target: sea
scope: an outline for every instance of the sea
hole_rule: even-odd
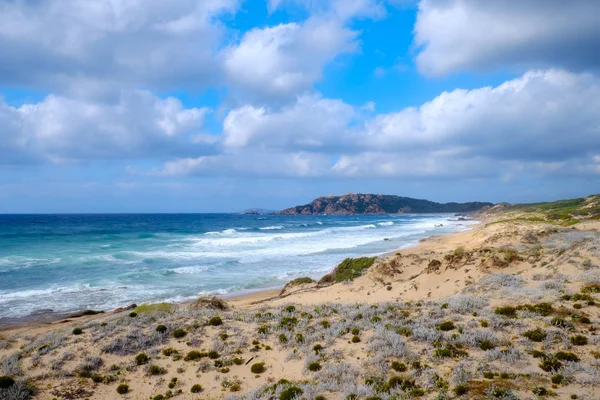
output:
[[[185,301],[203,295],[229,296],[282,287],[286,282],[301,276],[320,278],[347,257],[375,256],[416,244],[421,238],[469,229],[473,221],[462,221],[452,214],[351,215],[345,216],[311,215],[173,214],[95,215],[0,215],[0,317],[21,317],[43,312],[61,313],[87,309],[109,310],[135,303]]]

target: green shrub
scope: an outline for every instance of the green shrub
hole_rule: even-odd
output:
[[[260,363],[256,363],[252,365],[250,369],[252,373],[257,374],[263,373],[266,369],[264,364],[266,363],[262,362]]]
[[[257,332],[260,334],[267,334],[269,330],[269,326],[265,325],[263,325],[259,327]]]
[[[453,356],[453,354],[452,350],[445,348],[438,348],[440,349],[436,349],[435,354],[436,357],[445,358],[449,358]]]
[[[202,386],[199,384],[195,384],[190,388],[191,393],[200,393],[202,390]]]
[[[573,324],[563,318],[559,317],[556,317],[552,319],[551,322],[552,325],[564,328],[572,328],[573,326]]]
[[[404,372],[408,369],[407,368],[406,364],[403,363],[398,361],[393,361],[391,364],[391,368],[395,371],[400,372]]]
[[[222,319],[218,316],[213,316],[208,322],[209,325],[212,326],[218,326],[222,325]]]
[[[184,361],[197,361],[203,358],[203,357],[207,357],[207,353],[201,352],[194,350],[190,351],[189,351],[184,358]]]
[[[216,350],[212,350],[207,353],[209,354],[207,354],[210,359],[217,359],[221,356],[220,355]]]
[[[562,361],[566,361],[577,362],[581,359],[575,354],[571,352],[566,352],[560,351],[555,354],[555,358]]]
[[[279,336],[279,342],[284,344],[288,342],[288,337],[283,333],[282,332]]]
[[[581,309],[582,307],[583,306],[579,303],[575,303],[574,305],[573,303],[573,308],[577,309]]]
[[[163,368],[157,365],[151,365],[148,369],[148,373],[151,375],[161,375],[166,373],[167,371]]]
[[[143,365],[148,363],[149,359],[149,357],[144,353],[139,353],[135,358],[136,365]]]
[[[355,335],[359,335],[360,331],[360,329],[358,328],[353,328],[351,331],[352,334]]]
[[[126,384],[120,384],[116,389],[117,393],[123,395],[128,393],[129,391],[129,386]]]
[[[236,365],[242,365],[244,362],[244,360],[238,357],[237,357],[233,359],[233,363]]]
[[[590,318],[586,317],[581,317],[579,320],[580,323],[585,324],[590,324],[591,322]]]
[[[289,386],[289,387],[282,391],[279,396],[279,400],[292,400],[297,397],[298,397],[303,394],[303,393],[302,389],[296,386]]]
[[[495,375],[494,373],[490,371],[487,371],[483,373],[484,378],[489,379],[494,379]]]
[[[566,380],[562,374],[556,374],[551,377],[551,382],[554,384],[561,384],[566,382]]]
[[[168,329],[167,326],[161,324],[156,327],[156,332],[161,333],[166,333]]]
[[[134,318],[138,316],[139,315],[135,312],[131,312],[130,314],[129,312],[129,317],[132,318]]]
[[[444,303],[439,307],[442,309],[446,309],[450,306],[449,305],[448,303]]]
[[[307,368],[308,368],[308,370],[313,372],[320,371],[322,367],[320,363],[316,362],[313,362],[309,364]]]
[[[485,351],[490,350],[495,348],[495,345],[488,340],[487,339],[485,340],[480,341],[479,345],[480,349]]]
[[[524,333],[523,336],[534,342],[539,342],[543,341],[547,336],[547,333],[539,328],[534,329],[536,330],[529,330]]]
[[[542,387],[537,387],[532,390],[532,392],[536,395],[540,396],[544,396],[548,395],[548,391],[546,388]]]
[[[361,276],[365,270],[372,266],[377,257],[363,257],[359,258],[348,258],[342,261],[329,276],[323,277],[333,280],[333,282],[338,283],[345,281],[353,280]]]
[[[480,321],[481,328],[482,327],[484,327],[485,328],[489,326],[489,323],[487,321],[484,320]]]
[[[168,357],[174,354],[178,354],[178,351],[176,349],[170,348],[164,348],[162,352],[163,355]]]
[[[0,389],[5,389],[9,388],[15,384],[15,383],[14,379],[8,376],[0,376]]]
[[[361,340],[359,336],[356,335],[352,337],[351,342],[354,343],[359,343]]]
[[[562,367],[562,363],[558,360],[554,358],[547,358],[542,361],[539,365],[539,367],[543,370],[547,372],[557,371],[558,370]]]
[[[300,344],[304,343],[304,336],[302,334],[298,333],[295,335],[295,339],[296,343],[300,343]]]
[[[165,398],[166,397],[162,394],[158,394],[156,395],[151,399],[154,400],[164,400]]]
[[[469,389],[468,386],[464,385],[456,385],[453,390],[454,392],[457,396],[461,396],[467,393]]]
[[[143,304],[136,307],[134,311],[138,314],[144,314],[156,312],[164,312],[169,313],[173,312],[173,311],[176,306],[172,304],[168,303],[158,303],[154,304]]]
[[[547,356],[544,352],[536,350],[533,350],[531,353],[532,357],[535,358],[547,358]]]
[[[320,324],[323,328],[327,329],[330,328],[331,325],[329,321],[325,320],[324,320],[320,322]]]
[[[313,352],[314,350],[315,354],[319,354],[319,353],[323,348],[324,347],[320,344],[315,344],[313,347]]]
[[[516,314],[517,308],[512,306],[506,306],[502,307],[498,307],[493,311],[498,315],[504,316],[510,318],[516,318],[517,316]]]
[[[183,328],[177,328],[179,329],[175,329],[172,334],[174,338],[179,339],[184,337],[188,334],[187,333]]]
[[[582,335],[575,335],[570,338],[570,340],[573,345],[580,346],[587,345],[588,343],[588,339],[586,336]]]
[[[455,326],[453,322],[451,321],[446,321],[442,323],[437,327],[442,331],[447,331],[454,330],[455,328]]]
[[[81,335],[83,332],[82,328],[77,328],[79,327],[75,328],[74,328],[72,332],[73,335]]]
[[[285,309],[287,312],[291,313],[295,311],[295,306],[291,305],[289,307],[288,305]]]

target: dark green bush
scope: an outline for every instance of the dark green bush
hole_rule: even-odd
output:
[[[559,317],[556,317],[552,319],[551,322],[552,325],[564,328],[572,328],[573,326],[573,324],[563,318]]]
[[[442,331],[447,331],[454,330],[455,328],[455,326],[453,322],[451,321],[446,321],[442,323],[437,327]]]
[[[128,393],[129,391],[129,386],[126,384],[120,384],[116,389],[117,393],[123,395]]]
[[[72,332],[73,335],[81,335],[83,332],[84,331],[80,328],[74,328]]]
[[[307,368],[310,371],[315,372],[321,370],[322,367],[320,363],[316,362],[313,362],[309,364]]]
[[[503,307],[499,307],[494,310],[496,314],[510,318],[516,318],[516,314],[517,308],[512,306],[505,306]]]
[[[135,312],[131,312],[130,314],[129,312],[129,317],[134,318],[138,316],[139,315]]]
[[[176,349],[170,348],[166,348],[162,350],[163,355],[168,357],[174,354],[178,354],[178,351]]]
[[[0,389],[6,389],[14,385],[15,383],[14,379],[8,376],[0,376]]]
[[[332,281],[336,283],[355,279],[361,276],[365,270],[372,266],[377,257],[366,258],[368,257],[364,257],[360,258],[348,258],[344,260],[336,267],[332,273],[323,277],[322,281]]]
[[[540,396],[544,396],[548,395],[548,391],[546,388],[542,387],[537,387],[532,390],[532,392],[536,395]]]
[[[220,355],[216,350],[212,350],[207,353],[209,354],[207,354],[210,359],[217,359],[221,356]]]
[[[408,369],[407,368],[406,364],[403,363],[398,361],[393,361],[391,364],[391,368],[395,371],[400,372],[404,372]]]
[[[291,313],[295,311],[295,306],[291,305],[289,307],[288,305],[285,309],[287,312]]]
[[[256,363],[251,366],[251,368],[250,368],[252,373],[257,374],[263,373],[266,369],[264,364],[266,363],[262,362],[260,363]]]
[[[202,386],[199,384],[195,384],[190,388],[191,393],[200,393],[202,390]]]
[[[485,351],[496,348],[495,347],[495,345],[488,340],[487,339],[485,340],[480,341],[479,345],[480,349]]]
[[[166,373],[166,370],[163,368],[157,365],[151,365],[148,369],[148,373],[151,375],[161,375]]]
[[[303,394],[303,393],[302,389],[296,386],[289,386],[289,387],[282,391],[279,396],[279,400],[292,400],[297,397],[298,397]]]
[[[542,361],[539,365],[539,367],[543,370],[547,372],[557,371],[558,370],[562,367],[562,363],[558,360],[553,358],[547,358]]]
[[[351,342],[354,343],[359,343],[361,340],[359,336],[356,335],[352,337]]]
[[[149,357],[144,353],[140,353],[135,357],[135,361],[137,365],[143,365],[148,363],[149,359]]]
[[[581,359],[575,354],[571,352],[566,352],[560,351],[555,354],[555,358],[562,361],[566,361],[577,362]]]
[[[184,361],[197,361],[203,358],[208,356],[208,354],[203,352],[195,351],[197,350],[191,350],[193,351],[189,351],[184,358]]]
[[[467,393],[469,389],[468,386],[464,385],[456,385],[453,390],[454,392],[457,396],[461,396]]]
[[[168,329],[167,326],[161,324],[156,327],[156,332],[161,333],[166,333]]]
[[[480,323],[481,327],[485,327],[484,328],[489,326],[489,323],[487,321],[484,320],[480,321]]]
[[[313,352],[314,350],[315,354],[319,354],[319,353],[323,348],[324,347],[320,344],[315,344],[313,347]]]
[[[283,333],[282,332],[279,336],[279,342],[284,344],[288,342],[288,337]]]
[[[218,326],[222,325],[222,319],[218,316],[214,316],[209,320],[208,324],[211,326]]]
[[[353,328],[351,331],[352,334],[355,335],[359,335],[360,331],[360,329],[358,328]]]
[[[540,342],[544,340],[547,336],[547,333],[539,328],[534,329],[536,330],[529,330],[524,333],[523,336],[534,342]]]
[[[588,343],[588,339],[586,336],[582,335],[575,335],[570,338],[570,340],[573,345],[580,346],[587,345]]]
[[[561,374],[556,374],[551,377],[551,382],[554,384],[562,384],[566,382],[566,381],[563,375]]]
[[[188,334],[187,333],[183,328],[177,328],[179,329],[175,329],[172,334],[174,338],[179,339],[184,337]]]

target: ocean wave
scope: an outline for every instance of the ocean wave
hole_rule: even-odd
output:
[[[172,269],[167,270],[176,274],[196,274],[200,273],[205,272],[211,269],[209,266],[187,266],[185,267],[180,267]]]
[[[276,226],[272,226],[262,227],[258,229],[260,230],[281,230],[285,228],[284,226],[280,225],[274,225]]]
[[[394,224],[394,222],[390,221],[383,221],[385,222],[380,222],[376,225],[383,226],[393,226]]]
[[[238,233],[239,232],[235,229],[226,229],[222,231],[215,231],[207,232],[203,235],[229,235]]]

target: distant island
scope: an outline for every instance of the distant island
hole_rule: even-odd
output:
[[[276,212],[272,210],[263,209],[259,208],[251,208],[249,209],[244,210],[237,212],[233,213],[235,214],[239,214],[256,215],[261,215],[272,214]]]
[[[447,203],[439,203],[421,199],[417,199],[392,195],[370,194],[359,194],[347,194],[340,196],[332,196],[320,197],[307,204],[285,209],[278,212],[275,214],[288,215],[298,215],[323,214],[336,215],[359,214],[387,214],[410,213],[460,213],[477,211],[495,204],[487,202]]]

